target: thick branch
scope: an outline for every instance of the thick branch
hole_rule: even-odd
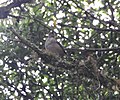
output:
[[[0,7],[0,19],[8,18],[6,17],[9,16],[9,15],[11,8],[18,7],[19,7],[23,4],[25,3],[29,3],[33,1],[31,0],[16,0],[14,1],[8,5],[6,6]]]
[[[82,51],[94,51],[92,52],[99,51],[119,51],[120,49],[120,47],[114,47],[110,48],[78,48],[80,49],[76,48],[72,48],[68,49],[70,48],[66,49],[64,49],[71,52]]]

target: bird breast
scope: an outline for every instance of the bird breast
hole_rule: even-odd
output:
[[[56,40],[53,38],[48,38],[46,41],[45,45],[45,49],[52,54],[60,56],[64,56],[64,51],[63,50],[57,41],[58,40]]]

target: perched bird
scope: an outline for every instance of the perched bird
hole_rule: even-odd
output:
[[[49,35],[47,39],[46,38],[45,47],[46,51],[51,54],[55,56],[63,57],[65,54],[65,52],[62,46],[54,37],[54,33],[49,33]]]

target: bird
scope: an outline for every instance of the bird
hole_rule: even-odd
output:
[[[45,42],[45,50],[52,55],[61,57],[65,57],[64,56],[66,53],[63,47],[54,37],[54,33],[49,33],[49,35]]]

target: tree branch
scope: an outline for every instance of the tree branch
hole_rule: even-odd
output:
[[[59,68],[66,70],[72,71],[72,69],[75,69],[77,67],[79,69],[79,73],[80,75],[84,75],[86,77],[95,79],[95,80],[99,80],[95,78],[93,74],[91,73],[90,72],[84,65],[79,62],[81,61],[77,61],[77,59],[74,61],[72,61],[68,63],[63,60],[64,61],[61,61],[58,59],[52,56],[52,57],[45,53],[34,44],[20,36],[15,30],[14,28],[10,28],[11,32],[12,31],[14,35],[18,37],[21,41],[21,43],[25,44],[27,46],[33,50],[41,57],[44,62],[44,63],[48,63],[54,66],[54,67]],[[114,80],[110,78],[108,78],[99,73],[99,77],[97,77],[100,79],[100,83],[102,84],[107,88],[112,89],[112,86],[115,85],[120,85],[118,82],[117,80],[117,82]],[[116,49],[117,48],[114,48],[110,49],[106,48],[102,49],[88,49],[88,51],[91,50],[95,51],[98,50],[105,50],[103,51],[108,50],[116,50]],[[111,83],[111,87],[107,87],[109,86],[107,85],[110,81]],[[120,48],[118,48],[117,49],[118,49],[120,49]],[[85,50],[87,50],[86,48]]]
[[[120,47],[114,47],[112,48],[78,48],[80,49],[76,48],[72,48],[68,49],[70,48],[64,49],[67,50],[68,52],[71,51],[69,52],[82,51],[91,51],[95,52],[96,51],[119,51],[120,49]]]
[[[8,18],[6,17],[9,16],[9,15],[11,8],[18,7],[19,7],[23,4],[25,3],[29,3],[33,1],[31,0],[13,0],[13,2],[6,6],[0,7],[0,19]]]
[[[44,51],[38,48],[38,46],[37,46],[33,43],[32,43],[29,41],[25,39],[18,34],[14,28],[11,28],[8,30],[12,31],[13,34],[18,37],[21,42],[22,43],[26,45],[26,46],[30,48],[34,51],[40,56],[38,57],[41,57],[45,64],[46,63],[50,63],[54,66],[62,68],[60,67],[63,66],[63,68],[67,69],[67,70],[75,67],[75,65],[71,63],[72,64],[67,63],[63,61],[59,61],[59,59],[55,59],[57,58],[51,55],[48,55],[45,51],[44,49]]]
[[[69,25],[61,24],[63,23],[58,23],[58,25],[60,25],[62,27],[66,27],[79,28],[85,28],[97,30],[102,31],[107,31],[120,32],[120,29],[111,29],[101,28],[95,27],[84,25],[81,26],[81,27]]]

